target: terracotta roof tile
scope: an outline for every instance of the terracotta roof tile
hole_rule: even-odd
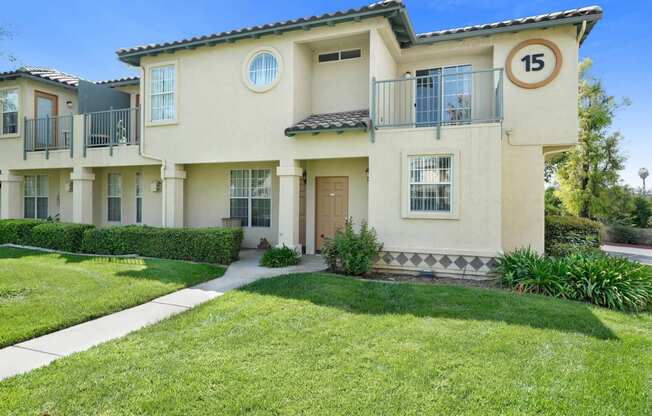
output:
[[[356,110],[354,111],[338,112],[334,113],[314,114],[286,129],[285,134],[289,136],[302,133],[308,133],[325,130],[335,130],[333,131],[343,130],[358,129],[366,132],[370,125],[369,110]]]

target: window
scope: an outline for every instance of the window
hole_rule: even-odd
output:
[[[344,60],[348,60],[360,58],[362,54],[360,49],[352,49],[350,50],[345,50],[334,52],[320,53],[318,56],[318,62],[321,63],[332,62]]]
[[[108,222],[121,222],[121,205],[122,183],[120,174],[108,174],[108,214],[107,218]]]
[[[419,156],[408,156],[409,174],[409,208],[410,212],[442,212],[446,213],[451,212],[452,200],[451,201],[452,173],[452,155],[417,155]]]
[[[49,183],[47,175],[37,175],[33,176],[24,176],[24,217],[34,219],[46,219],[48,216],[48,197]]]
[[[271,227],[271,169],[254,169],[252,170],[232,170],[230,182],[230,214],[231,218],[240,218],[242,226],[261,227]]]
[[[142,223],[142,197],[143,193],[142,178],[142,173],[136,173],[135,187],[136,199],[136,223],[138,224]]]
[[[467,65],[428,69],[416,71],[416,125],[423,127],[432,126],[441,122],[451,124],[471,121],[472,115],[472,65]]]
[[[250,86],[256,89],[263,89],[271,87],[277,80],[279,73],[279,64],[275,55],[268,51],[263,51],[254,55],[248,65],[248,79]]]
[[[155,67],[150,70],[150,87],[151,121],[167,121],[176,119],[175,98],[175,65],[167,65],[165,66]]]
[[[0,91],[0,109],[2,113],[2,134],[16,134],[18,130],[19,90],[17,89],[8,89],[6,90]]]

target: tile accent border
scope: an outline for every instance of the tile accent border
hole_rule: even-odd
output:
[[[436,274],[449,275],[455,275],[462,277],[468,275],[478,277],[489,277],[493,276],[497,262],[495,257],[464,255],[441,254],[391,251],[383,251],[379,255],[375,262],[375,269],[384,269],[410,271],[431,271]]]

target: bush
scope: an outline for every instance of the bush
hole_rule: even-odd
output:
[[[638,229],[623,225],[614,225],[607,227],[605,240],[614,243],[628,244],[645,245],[652,245],[652,230],[648,229]]]
[[[567,216],[547,216],[545,219],[545,238],[546,254],[553,256],[563,256],[575,251],[586,252],[594,248],[598,248],[600,244],[600,234],[602,226],[600,223],[582,218]]]
[[[9,219],[7,220],[0,220],[0,244],[15,244],[22,245],[29,244],[30,237],[32,229],[37,226],[46,223],[44,220],[24,219]]]
[[[82,248],[85,253],[118,255],[133,254],[149,257],[227,264],[237,260],[243,236],[242,229],[232,228],[159,228],[143,226],[119,226],[109,228],[89,230],[84,233]]]
[[[96,228],[92,225],[51,222],[45,222],[31,229],[31,234],[29,237],[27,245],[38,247],[70,252],[80,252],[85,231]]]
[[[271,268],[275,268],[291,266],[299,264],[301,255],[291,248],[284,245],[281,247],[271,248],[266,251],[261,259],[260,264],[262,266]]]
[[[542,294],[550,296],[583,301],[613,309],[641,311],[649,308],[652,303],[652,273],[649,268],[626,259],[611,257],[601,254],[574,254],[564,257],[544,257],[529,249],[522,249],[498,257],[498,270],[503,284],[520,292]]]
[[[350,275],[362,275],[368,273],[371,269],[382,248],[382,244],[378,241],[376,233],[374,229],[369,229],[366,222],[362,222],[360,228],[360,232],[356,233],[353,228],[353,221],[348,219],[343,230],[337,230],[334,237],[325,241],[322,252],[331,270],[337,272],[344,273]]]

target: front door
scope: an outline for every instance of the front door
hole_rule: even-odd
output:
[[[47,146],[54,146],[56,139],[56,119],[51,118],[58,116],[58,100],[57,96],[39,91],[35,91],[36,144],[36,148],[45,148],[47,142]]]
[[[334,237],[336,229],[343,228],[348,216],[348,177],[317,177],[316,182],[316,240],[315,244],[317,252],[321,250],[325,238]]]

